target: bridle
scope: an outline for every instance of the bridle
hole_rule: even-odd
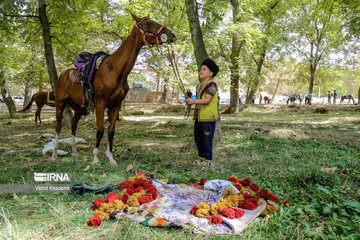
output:
[[[144,28],[141,24],[144,20],[149,19],[151,19],[148,17],[144,17],[137,23],[135,25],[138,29],[140,33],[141,33],[143,37],[142,41],[148,46],[151,48],[155,46],[159,46],[160,44],[160,39],[163,41],[161,42],[166,42],[167,38],[166,34],[164,34],[164,35],[166,39],[164,40],[160,38],[162,38],[162,36],[160,36],[160,33],[165,26],[166,25],[161,25],[159,29],[158,29],[156,33],[150,31]],[[151,45],[146,39],[147,36],[155,36],[156,38],[156,44]],[[139,37],[140,38],[141,38],[140,34]]]

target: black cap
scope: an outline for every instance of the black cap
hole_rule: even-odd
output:
[[[219,69],[215,62],[210,59],[206,59],[202,62],[201,66],[204,65],[206,66],[211,70],[209,71],[213,72],[213,76],[211,77],[215,77],[219,71]]]

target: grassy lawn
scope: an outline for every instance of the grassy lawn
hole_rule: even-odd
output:
[[[71,181],[86,181],[92,184],[101,185],[107,182],[117,184],[139,172],[147,173],[157,170],[156,177],[169,179],[176,183],[190,184],[193,179],[226,179],[232,175],[236,175],[241,179],[248,177],[262,189],[267,188],[282,201],[288,200],[294,205],[288,208],[283,208],[263,223],[261,217],[241,234],[241,239],[340,239],[360,239],[360,163],[360,107],[351,105],[324,107],[327,113],[321,114],[318,106],[243,106],[238,114],[222,115],[222,130],[225,137],[214,144],[214,157],[215,165],[205,171],[191,165],[197,155],[193,139],[193,120],[183,120],[185,105],[167,105],[135,104],[127,106],[126,118],[117,122],[113,153],[119,167],[111,167],[105,155],[107,136],[105,132],[100,149],[101,166],[86,168],[92,161],[92,152],[95,144],[96,124],[94,116],[89,116],[87,121],[80,119],[77,136],[83,138],[88,142],[78,145],[79,156],[73,157],[69,155],[61,157],[55,162],[49,162],[50,154],[44,156],[40,153],[45,141],[40,137],[46,133],[54,133],[55,118],[53,109],[47,108],[42,114],[43,125],[35,128],[34,113],[20,114],[14,119],[10,119],[4,104],[1,104],[0,117],[0,183],[34,183],[34,172],[71,172]],[[0,237],[15,239],[224,239],[239,239],[239,236],[228,237],[195,235],[189,230],[177,228],[150,228],[127,220],[117,221],[105,221],[98,229],[87,227],[87,220],[95,214],[91,211],[91,203],[97,196],[86,194],[80,197],[67,194],[22,194],[0,194]],[[71,137],[70,129],[64,127],[60,138]],[[70,145],[60,145],[60,149],[71,152]],[[133,169],[126,171],[128,164],[133,164]]]

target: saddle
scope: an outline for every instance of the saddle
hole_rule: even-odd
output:
[[[94,54],[87,52],[83,52],[78,55],[78,59],[74,63],[74,64],[70,66],[69,77],[73,84],[82,84],[83,88],[83,96],[88,99],[88,110],[93,112],[94,102],[93,80],[96,71],[99,67],[102,62],[108,54],[104,52],[97,52]],[[85,106],[83,101],[82,107],[86,107]]]
[[[50,91],[52,92],[47,92],[47,105],[53,107],[55,107],[55,95],[54,91]]]

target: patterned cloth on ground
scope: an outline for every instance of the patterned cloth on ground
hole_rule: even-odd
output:
[[[239,191],[228,181],[224,180],[210,180],[204,185],[204,189],[200,189],[190,186],[183,186],[172,184],[167,184],[157,181],[153,181],[153,184],[157,189],[159,196],[155,201],[143,204],[139,207],[132,207],[127,209],[127,212],[114,212],[111,217],[117,219],[128,218],[136,222],[149,226],[179,226],[184,228],[188,228],[192,227],[194,233],[210,233],[222,235],[234,235],[238,234],[252,223],[257,216],[266,208],[266,203],[262,204],[257,208],[253,210],[244,210],[245,214],[242,218],[234,219],[229,219],[219,214],[223,219],[223,223],[217,225],[209,224],[208,218],[200,218],[190,214],[192,206],[197,205],[201,202],[212,204],[216,203],[219,199],[223,197],[223,193],[225,189],[230,188],[237,192]]]

